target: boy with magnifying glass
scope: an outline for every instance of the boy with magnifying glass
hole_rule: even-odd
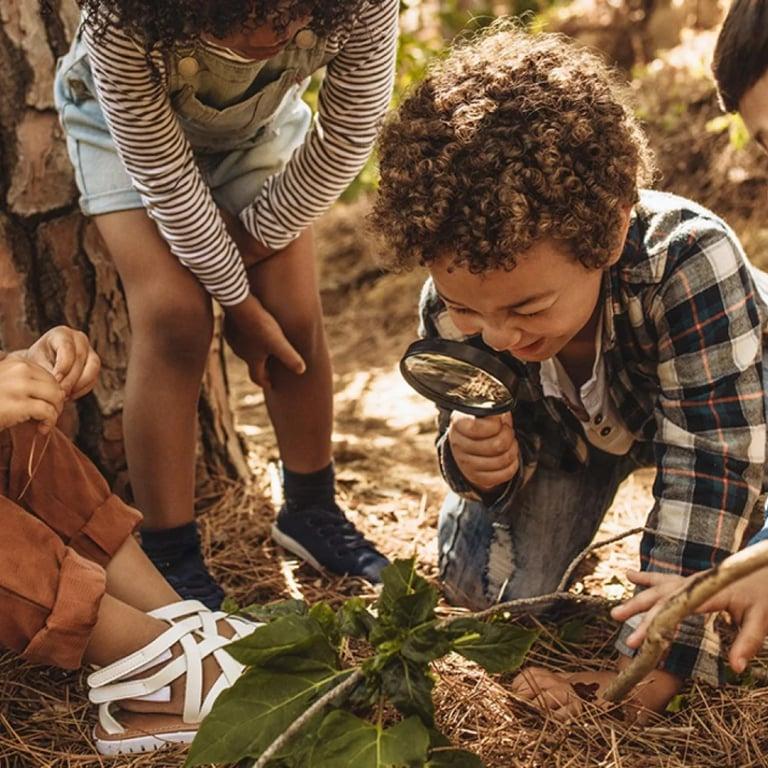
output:
[[[645,138],[610,72],[595,56],[554,35],[531,36],[502,23],[433,67],[385,127],[380,144],[381,185],[372,220],[393,247],[399,269],[425,265],[430,274],[421,299],[422,336],[468,341],[506,362],[518,375],[517,404],[512,412],[481,419],[442,409],[438,445],[441,469],[452,490],[441,512],[438,530],[441,574],[449,599],[473,608],[553,591],[573,558],[591,541],[622,480],[640,465],[656,467],[652,507],[640,549],[642,571],[683,575],[708,568],[743,546],[756,500],[765,484],[766,429],[763,350],[768,308],[757,286],[768,287],[768,277],[750,266],[735,235],[720,218],[692,202],[672,195],[642,190],[652,176],[652,160]],[[645,710],[661,711],[689,676],[718,684],[722,675],[719,640],[704,616],[685,621],[663,664],[638,687],[634,701]],[[618,670],[564,674],[529,667],[512,684],[517,693],[545,706],[556,718],[572,717],[582,709],[573,683],[607,685]],[[627,665],[633,651],[626,643],[641,619],[627,621],[618,639],[619,669]]]

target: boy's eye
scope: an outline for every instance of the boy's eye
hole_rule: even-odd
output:
[[[448,309],[452,312],[465,315],[474,314],[472,310],[462,307],[450,306],[449,304]]]

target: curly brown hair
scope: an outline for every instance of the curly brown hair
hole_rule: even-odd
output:
[[[484,34],[454,48],[445,59],[436,63],[385,125],[379,142],[380,186],[370,221],[391,247],[390,269],[409,269],[448,254],[453,264],[477,273],[499,268],[512,269],[518,256],[544,237],[569,242],[571,253],[589,268],[603,266],[619,245],[624,207],[636,202],[638,188],[652,176],[652,157],[643,134],[608,67],[594,55],[555,34],[530,35],[509,21],[501,21]]]
[[[88,17],[90,24],[99,34],[115,23],[129,34],[143,41],[148,50],[157,44],[167,48],[184,43],[204,33],[222,37],[237,28],[247,26],[259,27],[269,21],[279,33],[295,19],[312,14],[311,28],[322,37],[340,26],[353,16],[366,0],[341,0],[331,3],[320,0],[78,0],[78,4]],[[374,3],[381,0],[367,0]]]

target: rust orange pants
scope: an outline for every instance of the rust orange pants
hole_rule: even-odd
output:
[[[45,437],[36,438],[34,463],[37,468],[31,483],[20,500],[20,495],[29,478],[28,463],[36,431],[35,425],[27,424],[0,432],[0,647],[16,651],[29,661],[71,669],[79,667],[98,613],[106,582],[105,566],[140,522],[140,514],[111,493],[105,480],[89,460],[60,432],[54,431],[44,452]]]

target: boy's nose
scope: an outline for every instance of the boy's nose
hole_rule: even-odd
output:
[[[497,351],[503,351],[518,344],[522,335],[519,329],[507,327],[489,327],[487,326],[483,328],[482,337],[485,344]]]

